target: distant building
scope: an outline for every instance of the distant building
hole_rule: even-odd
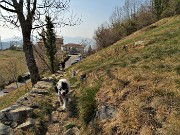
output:
[[[46,52],[46,48],[45,48],[43,40],[42,39],[38,41],[34,49],[34,53],[36,60],[37,65],[39,69],[40,73],[42,73],[48,69],[47,66],[44,61],[45,61],[47,57],[46,58],[47,53]],[[63,53],[61,49],[61,47],[63,44],[63,38],[61,37],[57,37],[56,40],[56,44],[57,52],[55,56],[56,58],[56,62],[57,64],[61,62],[63,58]]]
[[[76,53],[84,54],[84,46],[80,44],[68,43],[69,44],[62,45],[61,49],[63,49],[61,50],[69,54],[78,54]]]
[[[61,46],[63,45],[63,40],[65,40],[61,37],[57,37],[56,40],[56,46],[57,50],[61,50]],[[40,49],[44,51],[45,51],[44,43],[42,39],[40,39],[37,43],[37,45],[39,48]]]

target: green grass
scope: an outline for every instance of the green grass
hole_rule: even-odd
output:
[[[17,100],[28,92],[28,90],[26,86],[23,86],[19,88],[1,97],[0,98],[0,110],[1,110],[10,106],[14,104]],[[31,83],[28,83],[28,88],[31,88]]]
[[[96,109],[97,111],[97,106],[95,98],[97,91],[98,93],[99,87],[100,86],[95,86],[93,87],[83,88],[82,93],[79,98],[79,105],[78,103],[79,108],[79,112],[80,118],[82,121],[82,122],[86,127],[90,121],[95,117]]]
[[[92,55],[73,67],[73,69],[78,70],[81,72],[88,74],[87,83],[85,88],[79,89],[77,93],[81,95],[79,107],[81,119],[87,126],[93,117],[95,111],[89,111],[98,109],[96,105],[99,104],[116,104],[118,111],[115,118],[111,120],[98,121],[105,134],[112,134],[110,133],[116,126],[119,133],[131,134],[130,130],[137,134],[142,130],[148,130],[154,134],[164,133],[171,134],[178,134],[180,130],[176,127],[180,127],[180,116],[178,115],[180,106],[179,82],[180,68],[179,62],[180,60],[180,16],[174,16],[176,17],[166,18],[154,24],[154,29],[143,29],[119,41],[115,44],[100,51]],[[92,86],[94,86],[93,82],[99,76],[103,78],[102,84],[99,88],[98,96],[94,91]],[[122,49],[124,45],[131,45],[138,40],[144,41],[144,46],[133,48],[134,47],[129,48],[128,52]],[[119,83],[123,81],[121,80],[130,82],[125,86],[119,86]],[[143,127],[143,123],[149,123],[149,127]],[[157,115],[152,115],[152,111]],[[168,127],[173,127],[171,131]]]
[[[69,123],[71,124],[68,124],[65,126],[66,130],[70,129],[77,126],[77,125],[73,123]]]

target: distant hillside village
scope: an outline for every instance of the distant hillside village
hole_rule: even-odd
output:
[[[84,54],[84,49],[85,49],[84,45],[80,44],[72,43],[64,44],[64,41],[63,37],[57,37],[56,40],[56,44],[57,50],[59,50],[67,54]],[[0,49],[3,50],[8,50],[6,49],[15,50],[23,50],[22,47],[22,41],[10,41],[9,43],[5,42],[1,43],[1,47]],[[36,44],[35,42],[36,49],[37,47],[39,51],[40,50],[45,53],[45,49],[44,44],[42,39],[40,39]]]

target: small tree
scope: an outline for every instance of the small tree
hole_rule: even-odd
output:
[[[42,34],[39,35],[42,37],[44,43],[45,49],[46,47],[46,52],[50,63],[51,71],[53,74],[55,71],[55,63],[54,65],[55,59],[55,55],[57,51],[56,46],[56,38],[54,30],[54,26],[52,22],[51,17],[47,16],[46,17],[45,19],[46,23],[46,29],[45,31],[43,30]]]

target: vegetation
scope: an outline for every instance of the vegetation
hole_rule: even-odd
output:
[[[0,9],[1,7],[0,13],[6,26],[10,25],[14,27],[18,27],[21,28],[23,40],[23,50],[25,54],[26,61],[31,77],[32,85],[36,84],[40,79],[39,71],[37,66],[35,60],[33,52],[33,45],[31,41],[31,34],[33,29],[36,29],[41,28],[44,26],[44,22],[40,21],[45,15],[49,15],[50,14],[56,18],[57,22],[55,22],[56,24],[61,26],[64,25],[68,25],[72,26],[76,25],[79,21],[79,19],[78,18],[76,22],[72,22],[74,21],[74,17],[73,15],[71,19],[67,18],[63,19],[65,11],[68,11],[69,7],[69,2],[71,2],[67,0],[65,1],[51,1],[45,0],[42,4],[42,2],[36,0],[32,1],[19,1],[15,0],[11,1],[12,0],[9,0],[5,1],[0,1]],[[8,12],[8,14],[4,14],[4,12]]]
[[[28,83],[27,86],[25,85],[21,87],[20,87],[14,91],[12,91],[12,92],[5,95],[1,97],[0,98],[0,110],[1,110],[10,106],[14,104],[17,100],[28,92],[28,88],[31,88],[32,86],[32,84],[30,83]]]
[[[159,21],[134,33],[112,45],[86,58],[85,60],[78,64],[73,66],[73,70],[79,70],[79,74],[84,73],[88,74],[87,76],[85,92],[80,89],[77,91],[77,95],[81,95],[83,102],[79,102],[86,104],[84,100],[88,100],[87,103],[94,103],[100,105],[104,104],[116,106],[116,114],[113,118],[100,120],[96,119],[97,124],[101,127],[99,132],[103,134],[119,134],[123,133],[128,134],[179,134],[180,119],[179,112],[180,105],[179,82],[179,65],[180,57],[179,59],[180,51],[180,35],[179,31],[180,27],[180,16],[174,16],[176,17],[166,18]],[[89,109],[84,105],[80,105],[82,106],[80,114],[81,117],[88,127],[85,133],[97,130],[93,126],[93,122],[88,123],[90,120],[89,116],[93,115],[87,115]],[[95,80],[100,76],[103,78],[102,85],[98,88],[99,90],[97,94],[93,95],[91,90],[95,84]],[[142,41],[140,45],[134,46],[137,41]],[[88,98],[93,97],[89,101]],[[125,50],[124,47],[128,47]]]
[[[40,36],[42,37],[44,44],[44,45],[46,49],[46,53],[50,62],[51,68],[51,73],[55,73],[55,54],[57,53],[56,44],[56,38],[54,30],[53,21],[52,23],[51,17],[48,16],[47,15],[45,20],[46,22],[46,28],[45,32],[44,29],[41,35]]]
[[[85,127],[85,134],[129,134],[134,135],[138,134],[142,135],[163,134],[171,134],[176,135],[180,134],[180,95],[179,91],[180,83],[179,79],[180,71],[179,59],[180,51],[180,16],[178,15],[169,18],[165,18],[138,31],[133,32],[143,26],[146,26],[149,22],[145,18],[149,15],[155,16],[154,11],[150,12],[150,14],[144,10],[139,14],[130,14],[129,11],[133,11],[136,13],[137,10],[126,10],[126,19],[117,23],[113,21],[112,26],[102,27],[97,31],[99,44],[102,50],[88,57],[81,62],[69,68],[66,73],[71,76],[73,70],[78,71],[77,76],[70,78],[70,81],[76,91],[74,91],[74,96],[68,108],[71,118],[66,117],[60,118],[64,123],[66,130],[81,125],[80,127]],[[48,122],[51,114],[54,109],[52,105],[52,101],[54,97],[57,99],[53,93],[53,88],[51,88],[46,98],[41,99],[39,98],[36,99],[40,105],[40,109],[35,110],[38,115],[36,117],[40,119],[42,123],[41,125],[45,127],[45,133],[48,128],[45,122]],[[102,118],[95,117],[97,111],[99,111],[103,105],[109,106],[113,106],[115,115],[112,115],[112,117]],[[161,13],[154,18],[149,18],[152,22],[159,18],[160,19],[166,16],[166,9],[162,8],[163,11],[156,11]],[[118,39],[111,41],[111,38],[105,36],[107,35],[111,37],[114,31],[117,33],[113,37],[118,33],[121,39],[112,45],[111,44]],[[11,104],[11,98],[7,101],[8,103],[0,98],[1,104],[6,106]],[[140,21],[141,15],[144,20],[143,24],[137,25],[137,20]],[[98,37],[102,37],[107,40],[108,45],[104,44],[104,40],[100,41]],[[81,75],[86,74],[85,81],[80,81]],[[127,0],[124,9],[129,9],[128,1]],[[35,127],[32,131],[37,132],[38,128]],[[160,1],[170,3],[173,1]],[[173,12],[178,10],[173,7]],[[66,115],[66,113],[61,113],[61,116]],[[180,1],[176,1],[175,7],[176,5]],[[139,17],[136,21],[135,17]],[[145,8],[142,5],[141,9]]]
[[[15,73],[16,74],[15,78],[24,73],[28,71],[28,69],[26,65],[24,53],[22,51],[10,50],[6,50],[4,51],[0,51],[0,64],[1,62],[0,67],[0,84],[3,85],[8,82],[11,81],[16,81],[13,76],[14,72],[13,74],[11,71],[16,70]],[[8,69],[11,68],[11,70],[10,72]],[[13,66],[14,65],[16,66]]]
[[[116,7],[112,14],[110,18],[110,22],[105,24],[103,24],[97,28],[94,35],[94,39],[96,43],[96,46],[97,50],[101,50],[101,49],[109,46],[116,42],[120,39],[129,35],[136,31],[153,23],[163,18],[172,16],[177,15],[179,14],[180,6],[179,7],[180,1],[178,0],[147,0],[143,2],[138,0],[125,0],[125,2],[124,6],[120,7]]]
[[[96,87],[96,85],[93,87],[89,87],[89,88],[87,87],[82,89],[81,91],[81,95],[79,96],[79,100],[78,104],[79,108],[79,115],[82,122],[84,126],[87,126],[89,123],[95,116],[97,108],[96,100],[95,99],[97,91],[98,93],[99,88],[98,84]]]

